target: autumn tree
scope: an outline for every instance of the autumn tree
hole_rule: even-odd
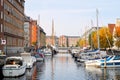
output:
[[[104,27],[99,30],[100,40],[100,47],[103,48],[109,48],[113,46],[113,37],[108,28],[106,27]]]
[[[100,43],[99,41],[100,45],[100,48],[106,48],[114,46],[113,45],[113,39],[112,35],[107,27],[104,27],[98,30],[99,35],[99,39]],[[98,48],[98,40],[97,36],[98,38],[97,31],[96,31],[91,34],[92,38],[91,40],[92,40],[94,48]]]
[[[79,42],[80,47],[85,47],[86,45],[86,41],[83,37],[83,39],[80,39]]]
[[[114,39],[115,38],[116,39],[115,44],[118,48],[119,50],[120,44],[120,27],[115,27]]]
[[[76,44],[76,47],[79,47],[80,46],[79,41],[81,40],[78,40]]]
[[[94,44],[93,37],[95,33],[95,31],[91,32],[89,35],[89,39],[88,39],[90,47],[92,48],[90,49],[95,49]]]
[[[95,50],[96,49],[98,48],[97,35],[97,31],[93,31],[95,32],[92,32],[91,37],[92,44]]]

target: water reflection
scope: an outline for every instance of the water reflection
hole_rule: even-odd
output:
[[[120,80],[120,68],[100,68],[90,67],[86,67],[86,77],[87,75],[88,79],[93,80]]]
[[[88,78],[88,80],[90,79],[91,80],[100,80],[100,78],[102,75],[102,70],[100,68],[90,67],[86,67],[86,75]]]
[[[45,69],[44,71],[45,67],[44,62],[37,62],[35,67],[33,71],[32,78],[32,80],[39,80],[41,77],[41,79],[45,77],[43,77],[44,73]]]
[[[120,80],[120,68],[103,68],[102,71],[102,75],[103,75],[101,80],[103,79],[106,80],[111,80],[109,79],[114,80]]]
[[[25,78],[27,77],[24,75],[23,76],[15,78],[3,78],[3,80],[29,80]]]
[[[55,55],[52,59],[50,56],[48,56],[45,58],[45,62],[37,62],[33,68],[31,69],[27,69],[25,75],[22,76],[17,78],[5,78],[2,80],[120,80],[120,68],[102,68],[88,67],[84,67],[84,65],[78,62],[75,62],[72,58],[70,54],[57,54],[59,55]]]

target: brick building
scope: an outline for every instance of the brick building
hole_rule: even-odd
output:
[[[67,37],[68,39],[68,47],[72,46],[76,47],[78,40],[79,42],[80,36],[69,36]]]
[[[22,52],[23,51],[24,41],[24,5],[25,1],[23,0],[0,0],[0,16],[1,14],[0,19],[0,44],[1,42],[0,47],[0,52],[3,52],[7,54],[12,53],[17,53],[18,51]]]
[[[24,27],[24,34],[25,32],[24,36],[25,40],[24,38],[24,47],[29,47],[34,46],[39,47],[47,45],[46,44],[46,40],[45,42],[46,38],[46,34],[42,28],[43,27],[41,27],[37,24],[37,20],[34,20],[29,17],[26,16],[25,18]]]
[[[31,24],[30,33],[30,44],[32,45],[36,45],[38,38],[38,31],[37,20],[31,20]]]
[[[38,47],[41,47],[46,46],[46,34],[43,28],[39,26],[38,27]]]
[[[63,35],[59,37],[59,46],[62,47],[67,47],[68,39],[67,41],[67,36]]]
[[[108,28],[111,34],[113,34],[114,29],[116,25],[114,24],[108,24]]]
[[[58,42],[59,38],[57,36],[46,36],[46,45],[52,45],[54,42],[55,46],[58,46],[58,43],[59,41]],[[53,37],[55,37],[53,38]],[[54,39],[54,40],[53,40]]]
[[[28,47],[32,44],[30,44],[31,40],[30,38],[31,34],[30,30],[31,28],[31,18],[27,16],[25,16],[24,29],[24,47]]]

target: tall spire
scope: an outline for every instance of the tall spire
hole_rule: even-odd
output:
[[[54,20],[52,18],[52,43],[53,47],[55,43],[54,36]]]

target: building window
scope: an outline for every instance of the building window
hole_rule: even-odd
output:
[[[1,10],[1,19],[3,19],[3,12]]]
[[[1,0],[1,6],[3,6],[3,0]]]
[[[1,32],[3,32],[3,24],[1,24]]]

